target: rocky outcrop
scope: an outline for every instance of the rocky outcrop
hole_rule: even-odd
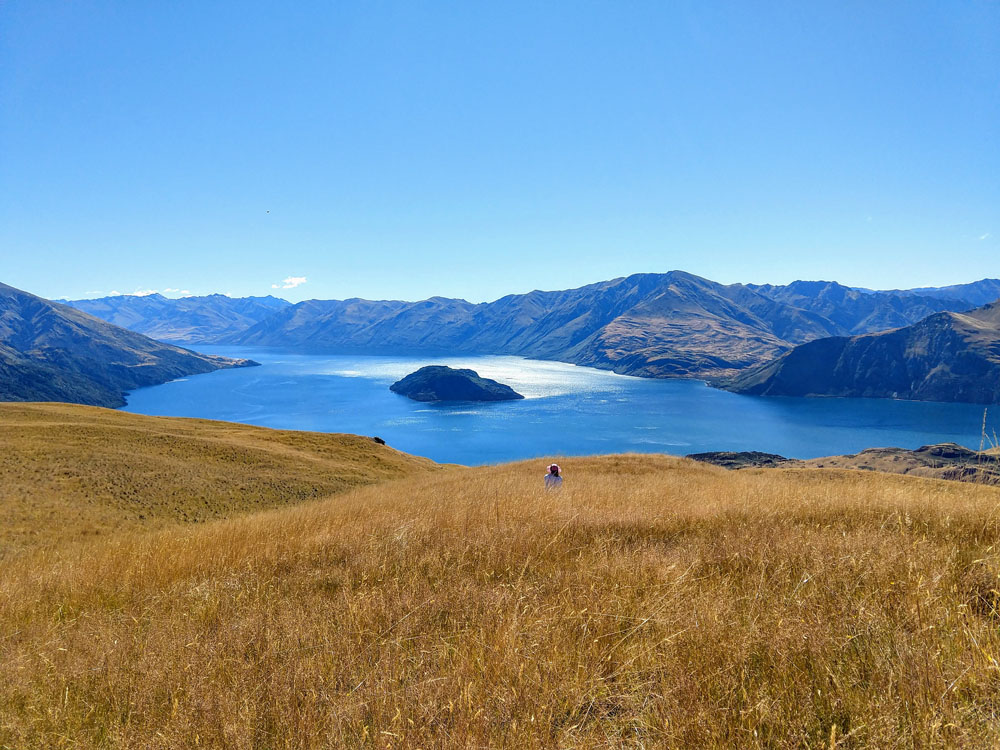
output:
[[[801,345],[772,362],[716,384],[734,392],[757,395],[868,397],[936,401],[951,401],[989,404],[1000,403],[1000,301],[965,313],[937,313],[911,326],[877,334],[822,339]]]
[[[728,469],[759,468],[768,468],[797,463],[794,459],[790,459],[777,454],[754,451],[731,452],[727,451],[716,451],[685,455],[686,458],[704,463],[708,463]]]
[[[1000,454],[995,450],[975,451],[951,442],[923,446],[915,450],[896,448],[870,448],[859,453],[804,460],[790,459],[774,454],[755,452],[718,452],[690,454],[687,458],[720,466],[729,469],[760,468],[832,468],[874,471],[1000,485]]]
[[[391,391],[420,402],[461,401],[475,401],[486,402],[524,399],[524,396],[516,392],[510,387],[493,380],[481,377],[472,369],[456,369],[444,366],[425,366],[389,386]]]
[[[223,368],[256,365],[251,361],[204,355],[156,341],[140,334],[120,328],[68,306],[51,302],[0,283],[0,401],[59,401],[110,407],[125,405],[125,393],[136,388],[163,383],[183,376],[209,372]]]
[[[1000,455],[995,451],[975,451],[952,442],[923,446],[915,450],[895,448],[875,448],[864,450],[857,454],[819,458],[800,462],[802,466],[820,468],[846,468],[909,474],[920,476],[995,484],[1000,484]]]

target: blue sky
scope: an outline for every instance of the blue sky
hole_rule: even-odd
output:
[[[0,281],[52,298],[154,289],[243,295],[277,293],[290,299],[351,297],[418,299],[437,294],[479,301],[536,288],[559,289],[631,273],[679,268],[723,282],[775,282],[819,278],[878,288],[951,284],[1000,273],[1000,2],[413,2],[123,2],[12,0],[0,4]]]

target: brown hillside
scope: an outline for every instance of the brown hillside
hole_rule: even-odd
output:
[[[432,461],[408,455],[359,436],[273,430],[224,422],[141,416],[106,409],[66,404],[0,403],[0,558],[23,548],[55,544],[119,530],[160,528],[168,524],[202,522],[323,497],[360,485],[438,468]]]
[[[1000,489],[870,472],[783,469],[734,472],[660,455],[562,460],[566,482],[561,492],[544,492],[539,462],[434,472],[350,491],[335,498],[197,526],[174,526],[155,533],[123,533],[63,551],[21,555],[0,570],[0,747],[169,748],[241,748],[993,748],[1000,738],[996,709],[1000,639],[997,590],[1000,567]]]

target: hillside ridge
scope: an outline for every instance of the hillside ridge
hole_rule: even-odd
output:
[[[0,557],[37,546],[47,547],[128,530],[145,530],[221,519],[333,495],[359,485],[440,469],[433,461],[397,451],[365,436],[287,431],[211,420],[145,416],[96,407],[53,403],[0,403],[0,476]]]
[[[127,329],[113,325],[69,306],[52,302],[7,285],[0,283],[0,401],[63,401],[111,407],[125,405],[125,393],[136,388],[159,384],[184,376],[211,372],[223,368],[253,366],[255,362],[201,354],[157,341]]]
[[[727,379],[721,379],[714,384],[727,390],[752,395],[820,396],[886,398],[934,401],[959,401],[988,404],[1000,403],[1000,305],[999,301],[965,312],[942,312],[931,315],[913,325],[882,332],[851,337],[835,337],[804,343],[773,361]]]

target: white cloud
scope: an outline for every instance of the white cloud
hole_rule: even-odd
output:
[[[984,234],[979,236],[978,239],[981,241],[988,239],[991,235],[991,234],[992,233],[988,232]]]
[[[285,278],[280,284],[272,284],[271,289],[293,289],[307,282],[307,277],[290,277]]]
[[[105,296],[111,297],[120,296],[138,296],[140,297],[158,293],[157,290],[142,290],[138,289],[133,292],[122,292],[115,290],[109,291]],[[96,291],[87,293],[90,294],[103,295],[103,292]]]

